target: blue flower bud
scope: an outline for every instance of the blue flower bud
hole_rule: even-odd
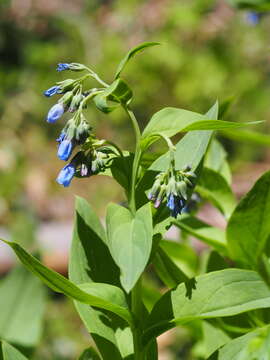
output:
[[[252,25],[257,25],[259,23],[260,19],[260,14],[256,12],[248,12],[246,16],[247,22]]]
[[[59,184],[65,186],[63,187],[67,187],[69,186],[71,181],[75,174],[76,170],[75,165],[72,163],[71,163],[67,165],[62,169],[61,170],[56,180]]]
[[[56,103],[49,111],[47,117],[47,122],[51,123],[55,123],[63,114],[65,110],[64,111],[64,107],[62,103]]]
[[[73,150],[74,144],[72,140],[70,139],[65,139],[61,141],[58,148],[58,152],[57,155],[60,160],[62,160],[67,161],[69,158]]]
[[[48,97],[50,97],[56,94],[56,93],[60,93],[60,86],[54,86],[50,88],[44,92],[44,95]]]
[[[60,63],[57,65],[57,69],[55,69],[59,72],[66,70],[69,70],[70,68],[69,64],[67,63]]]
[[[178,214],[181,214],[186,204],[186,201],[182,198],[179,196],[175,195],[171,193],[168,198],[167,203],[167,207],[170,209],[171,215],[172,216],[176,218]]]

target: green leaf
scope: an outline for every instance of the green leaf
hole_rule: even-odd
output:
[[[199,165],[208,147],[213,131],[192,131],[187,134],[176,144],[175,159],[175,168],[180,170],[184,168],[188,163],[194,172]],[[170,162],[170,152],[168,151],[167,153],[161,156],[151,165],[149,170],[156,171],[163,171],[167,170]],[[209,119],[217,120],[218,116],[218,101],[209,109],[209,111],[204,115]]]
[[[153,264],[156,271],[159,277],[163,282],[164,284],[170,288],[172,288],[176,286],[181,283],[189,280],[188,276],[175,264],[162,248],[159,247],[157,251],[153,260]]]
[[[240,129],[236,131],[230,130],[223,130],[222,129],[221,134],[226,137],[233,140],[245,142],[249,144],[259,145],[264,146],[270,146],[270,135],[253,131],[245,130],[240,130]]]
[[[7,341],[27,347],[33,347],[39,342],[41,337],[46,298],[45,289],[39,280],[21,266],[14,269],[0,284],[0,338],[7,340]]]
[[[205,158],[204,165],[204,166],[217,172],[224,177],[228,184],[231,184],[231,174],[229,166],[227,160],[227,154],[224,148],[221,143],[217,140],[213,139],[210,145]]]
[[[269,351],[270,331],[269,326],[264,326],[266,327],[255,329],[257,330],[247,333],[247,334],[232,340],[212,355],[209,359],[216,360],[237,360],[254,359],[258,360],[269,359]]]
[[[2,341],[2,356],[3,360],[27,360],[27,358],[17,350],[17,349],[6,342],[4,341]],[[0,344],[1,346],[1,342]],[[1,357],[1,353],[0,355]]]
[[[89,284],[89,288],[84,284],[77,286],[58,273],[46,267],[34,257],[26,252],[20,245],[13,242],[2,240],[3,241],[12,248],[24,266],[38,277],[48,286],[53,290],[64,294],[67,296],[86,304],[107,310],[113,312],[125,320],[130,323],[132,322],[130,313],[129,313],[124,294],[120,288],[107,284],[101,284],[97,283]]]
[[[222,346],[230,341],[230,338],[225,332],[206,321],[202,321],[203,339],[203,344],[205,352],[205,358],[206,358],[211,355],[211,354]]]
[[[182,109],[172,108],[164,108],[158,112],[153,115],[148,124],[144,130],[142,134],[141,146],[143,149],[157,139],[157,135],[161,134],[165,136],[170,137],[178,133],[179,132],[183,132],[195,130],[216,130],[230,128],[238,128],[244,126],[258,123],[259,122],[242,123],[230,122],[218,120],[210,120],[204,115],[186,110]]]
[[[233,269],[227,269],[218,271],[196,277],[196,289],[192,291],[191,296],[187,297],[187,291],[185,284],[181,284],[174,290],[170,291],[163,296],[154,307],[149,317],[149,326],[144,335],[144,341],[146,342],[154,336],[171,327],[176,323],[183,324],[196,319],[212,318],[230,316],[256,309],[270,307],[270,289],[256,272],[247,270]]]
[[[80,354],[79,360],[100,360],[100,357],[99,356],[93,348],[91,348],[93,347],[89,348],[85,350],[84,351],[81,355]]]
[[[211,246],[218,251],[223,253],[227,253],[226,247],[226,243],[225,232],[221,229],[212,226],[196,218],[192,217],[185,217],[182,219],[173,221],[173,224],[180,228],[182,230]]]
[[[210,201],[224,214],[226,218],[229,218],[235,207],[236,201],[231,189],[224,177],[217,172],[211,169],[204,168],[197,184],[196,189],[202,196]]]
[[[76,201],[76,213],[71,250],[69,264],[69,276],[72,281],[77,284],[94,281],[108,283],[119,286],[119,270],[112,258],[106,245],[106,234],[97,216],[87,201],[77,196]],[[110,316],[111,314],[106,313],[101,310],[95,309],[85,304],[75,301],[75,305],[78,312],[87,329],[91,334],[103,358],[108,359],[111,357],[117,360],[122,358],[117,347],[115,335],[115,329],[119,326],[123,327],[126,325],[120,323],[119,319]]]
[[[127,84],[126,83],[126,82],[121,79],[117,79],[108,87],[101,93],[97,95],[94,97],[94,101],[98,109],[105,113],[108,113],[112,111],[120,105],[122,104],[126,104],[130,102],[133,95],[131,90]],[[108,101],[110,101],[115,104],[112,104],[108,103]]]
[[[270,224],[269,220],[270,212],[270,172],[268,171],[260,178],[246,195],[239,203],[232,215],[227,226],[227,237],[229,253],[231,258],[248,267],[256,268],[257,264],[258,258],[263,251],[270,234]]]
[[[106,220],[107,224],[108,238],[108,244],[111,254],[121,271],[121,275],[120,279],[124,289],[128,292],[132,289],[148,262],[152,245],[152,222],[151,207],[149,203],[139,209],[133,217],[129,210],[119,205],[111,204],[108,207]]]
[[[115,78],[116,79],[118,78],[126,65],[131,58],[139,52],[140,52],[146,48],[149,47],[155,46],[161,44],[158,42],[145,42],[131,49],[120,62],[116,71]]]

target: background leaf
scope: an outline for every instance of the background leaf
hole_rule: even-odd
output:
[[[253,187],[239,203],[232,215],[227,226],[227,237],[229,253],[232,258],[245,266],[249,267],[256,268],[258,259],[265,246],[270,234],[270,224],[269,220],[270,210],[270,172],[268,171],[257,181]]]
[[[19,266],[14,269],[0,284],[0,338],[4,339],[7,341],[27,347],[33,347],[40,341],[43,325],[43,320],[46,298],[45,288],[39,280],[23,267]]]
[[[2,341],[2,356],[3,360],[27,360],[27,358],[16,349],[16,348],[4,341]]]
[[[111,204],[108,207],[106,220],[108,233],[108,244],[111,254],[121,271],[121,282],[125,290],[128,292],[132,289],[147,264],[150,255],[152,244],[152,222],[151,207],[149,203],[140,208],[133,217],[129,210],[119,205]]]

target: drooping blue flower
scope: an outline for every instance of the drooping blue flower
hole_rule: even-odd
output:
[[[60,63],[57,65],[57,69],[55,69],[59,72],[63,71],[68,70],[70,69],[70,65],[67,63]]]
[[[176,218],[178,214],[181,214],[184,208],[186,203],[184,199],[177,195],[175,195],[171,193],[167,201],[167,207],[170,209],[171,215],[172,216]]]
[[[61,160],[67,161],[69,158],[72,152],[74,147],[74,142],[71,140],[73,139],[68,139],[64,138],[60,143],[58,149],[57,157]]]
[[[51,123],[55,123],[63,114],[65,110],[64,111],[64,107],[62,103],[56,103],[49,111],[47,117],[47,122]]]
[[[48,97],[50,97],[56,94],[56,93],[60,93],[60,86],[52,86],[52,87],[48,89],[45,92],[44,90],[44,95]]]
[[[67,187],[69,186],[71,181],[75,174],[76,170],[75,165],[72,163],[71,163],[67,165],[62,169],[61,170],[56,180],[59,184],[65,186],[63,187]]]
[[[61,143],[64,139],[66,135],[67,134],[63,131],[62,131],[59,136],[56,140],[57,142]]]

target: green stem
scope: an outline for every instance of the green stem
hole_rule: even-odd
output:
[[[132,291],[131,296],[131,302],[132,312],[134,315],[134,325],[132,329],[133,336],[134,352],[134,360],[145,360],[145,353],[142,344],[141,339],[142,329],[141,324],[141,320],[143,316],[142,310],[143,310],[142,306],[141,295],[141,279],[139,279],[136,284]]]

